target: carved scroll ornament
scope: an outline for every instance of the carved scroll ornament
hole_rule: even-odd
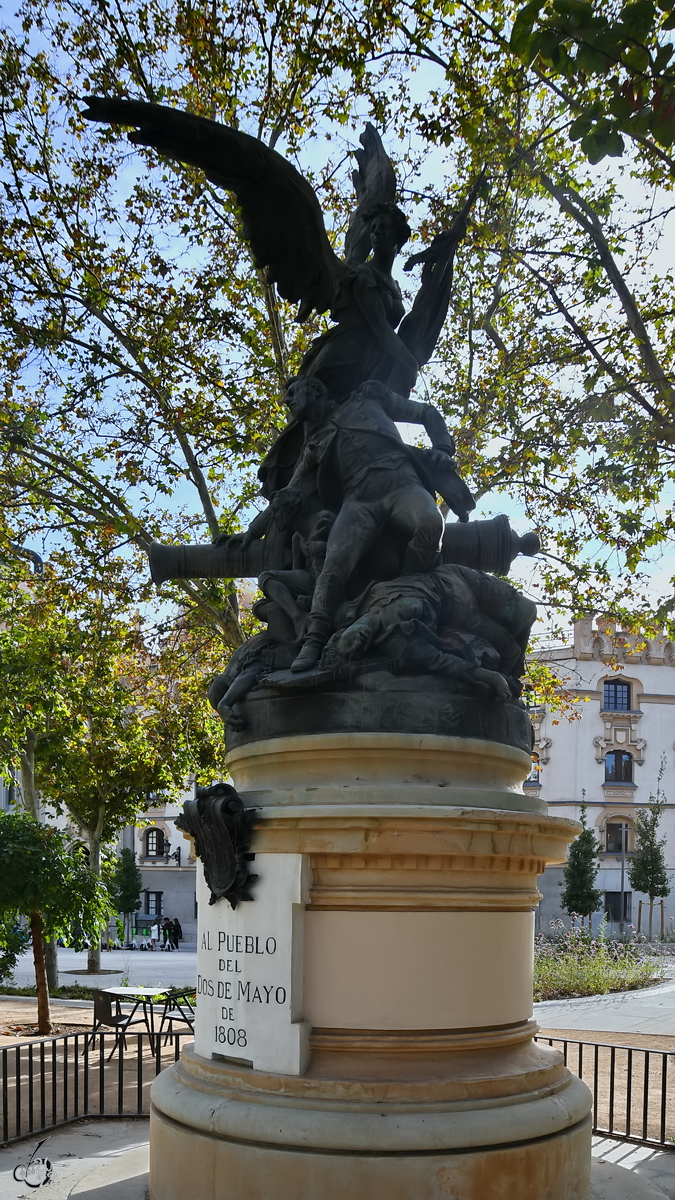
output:
[[[234,787],[222,782],[206,787],[197,787],[195,799],[184,803],[182,814],[175,820],[175,826],[193,838],[195,843],[195,852],[202,862],[205,880],[211,893],[209,905],[224,897],[234,910],[239,902],[253,899],[250,889],[258,876],[249,872],[248,863],[256,857],[249,852],[253,827],[258,819],[258,809],[245,809]]]

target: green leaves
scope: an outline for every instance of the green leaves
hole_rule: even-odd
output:
[[[123,825],[132,824],[147,805],[148,794],[169,799],[183,794],[186,778],[203,770],[218,775],[225,769],[222,724],[209,707],[205,689],[222,661],[218,647],[209,646],[203,627],[194,632],[185,618],[162,637],[152,630],[128,601],[129,564],[114,558],[96,580],[74,582],[49,563],[42,578],[25,574],[23,579],[0,578],[0,667],[5,682],[0,695],[0,769],[24,771],[30,751],[35,784],[47,809],[68,814],[92,845],[112,840]]]
[[[0,92],[4,98],[0,150],[0,349],[3,362],[3,399],[31,438],[19,441],[0,418],[0,485],[21,499],[21,523],[41,534],[47,527],[92,563],[93,530],[107,530],[113,545],[144,547],[152,540],[196,541],[241,528],[242,512],[254,494],[253,471],[285,417],[281,408],[284,384],[306,347],[306,332],[294,326],[292,310],[255,274],[231,198],[208,183],[198,171],[162,162],[151,151],[133,151],[120,131],[85,128],[76,98],[93,92],[154,100],[229,121],[312,164],[308,145],[323,121],[341,136],[335,162],[325,169],[329,196],[352,191],[341,128],[350,124],[354,105],[390,70],[384,60],[364,68],[363,29],[343,5],[302,0],[262,7],[241,2],[218,7],[161,0],[116,5],[28,0],[22,8],[28,37],[7,28],[0,39]],[[219,606],[199,581],[164,588],[164,599],[201,607],[226,653],[243,640],[235,608],[224,589]],[[383,37],[370,29],[367,38],[375,55]],[[139,559],[137,586],[143,589],[148,572]]]
[[[106,889],[88,870],[82,852],[73,846],[68,836],[49,826],[42,825],[22,812],[0,812],[0,852],[4,868],[0,876],[0,915],[12,916],[17,913],[27,916],[36,911],[41,913],[46,934],[56,936],[69,935],[73,924],[80,926],[85,934],[97,937],[109,913],[109,901]]]
[[[530,71],[507,44],[511,10],[498,3],[480,11],[486,23],[480,36],[458,8],[442,27],[430,5],[414,6],[432,23],[426,42],[407,42],[426,58],[427,93],[418,72],[407,112],[434,151],[433,183],[428,186],[432,216],[420,227],[423,239],[438,231],[458,183],[487,162],[492,191],[481,200],[457,261],[449,322],[425,381],[431,399],[442,406],[457,438],[459,458],[487,512],[513,505],[523,526],[536,527],[546,549],[531,575],[514,568],[550,620],[559,612],[613,611],[627,628],[663,619],[675,633],[675,587],[665,584],[661,598],[648,572],[659,554],[669,555],[675,529],[669,498],[674,470],[673,393],[658,380],[675,381],[675,285],[667,264],[675,217],[671,211],[672,163],[658,154],[648,128],[646,145],[616,125],[624,120],[635,133],[653,117],[634,71],[614,63],[597,74],[562,75],[536,59]],[[548,22],[573,60],[580,46],[572,17],[584,25],[584,40],[607,51],[607,24],[616,25],[622,7],[541,5],[536,19],[519,5],[521,38]],[[586,156],[621,150],[617,135],[624,141],[625,171],[592,169]],[[567,129],[581,116],[573,142]],[[447,173],[438,180],[441,154]],[[453,150],[443,156],[441,142]]]
[[[620,157],[626,149],[623,135],[669,149],[675,139],[675,75],[669,67],[675,48],[663,34],[675,27],[675,15],[670,7],[657,7],[649,0],[624,3],[615,17],[608,16],[604,3],[579,3],[575,0],[548,0],[540,5],[529,4],[520,9],[515,19],[510,47],[526,66],[533,65],[546,75],[565,78],[565,99],[575,114],[570,130],[571,140],[581,140],[581,148],[593,165],[607,156]],[[593,122],[589,125],[587,99],[593,94]]]
[[[116,912],[126,914],[133,913],[141,907],[141,892],[143,884],[142,875],[136,863],[134,851],[124,847],[116,861],[112,885],[110,889],[113,906]]]
[[[29,942],[29,936],[25,925],[20,922],[20,913],[15,911],[6,913],[0,917],[0,984],[12,977],[19,958],[26,948]]]
[[[617,25],[617,31],[623,34],[626,40],[630,37],[636,41],[642,41],[648,38],[654,27],[657,11],[655,4],[648,0],[634,0],[623,5]]]
[[[47,64],[9,32],[0,59],[3,116],[0,264],[0,502],[32,545],[67,546],[73,573],[97,581],[101,564],[118,553],[132,565],[124,611],[148,603],[146,541],[200,542],[213,536],[184,447],[202,471],[220,530],[237,531],[256,502],[256,462],[284,422],[280,386],[322,325],[302,328],[254,274],[230,200],[197,174],[130,147],[120,131],[84,128],[71,96],[92,91],[157,100],[210,115],[261,135],[313,175],[338,245],[351,206],[350,153],[366,115],[377,122],[397,156],[402,198],[422,243],[441,230],[467,182],[487,163],[491,187],[481,196],[456,265],[452,306],[435,361],[425,372],[424,386],[455,428],[464,471],[492,511],[517,505],[516,524],[537,526],[547,547],[531,581],[545,611],[615,607],[652,613],[639,573],[653,547],[669,549],[675,525],[666,497],[673,486],[673,414],[642,362],[640,346],[649,343],[668,378],[675,377],[675,284],[661,264],[661,205],[653,189],[672,188],[670,7],[557,1],[511,6],[496,1],[470,11],[454,4],[312,4],[206,6],[159,2],[99,6],[29,0],[23,11]],[[198,760],[204,773],[217,770],[220,726],[212,739],[202,686],[245,632],[231,610],[227,581],[165,588],[160,615],[190,649],[162,645],[157,654],[186,703],[174,708],[164,694],[157,701],[181,762]],[[648,332],[636,337],[588,227],[594,217]],[[63,698],[46,655],[29,701],[43,716],[40,682]],[[624,196],[616,171],[588,170],[622,152],[634,175]],[[541,181],[544,174],[578,215],[570,215]],[[77,723],[62,761],[85,743]],[[663,601],[664,620],[673,617],[672,591]],[[636,511],[637,527],[622,517]]]
[[[532,35],[533,27],[544,5],[545,0],[529,0],[529,2],[518,11],[514,21],[510,41],[511,50],[528,66],[538,51],[535,47],[532,51]]]
[[[576,141],[588,135],[596,123],[598,117],[601,110],[599,105],[594,105],[583,111],[572,123],[569,129],[569,136],[571,141]]]
[[[620,157],[623,153],[625,146],[624,140],[620,133],[612,127],[610,121],[602,120],[597,122],[581,140],[581,146],[591,164],[599,163],[605,156]]]
[[[560,897],[561,908],[567,913],[587,917],[600,909],[603,902],[602,893],[595,887],[599,866],[598,854],[600,847],[593,829],[586,826],[586,808],[582,804],[581,813],[582,831],[571,844],[563,873],[564,884]]]
[[[658,837],[659,826],[667,802],[660,789],[661,771],[659,778],[659,788],[656,796],[651,795],[648,806],[637,808],[633,823],[635,842],[634,852],[628,870],[631,887],[636,891],[647,895],[652,903],[656,897],[667,897],[671,891],[671,886],[665,858],[666,836]]]

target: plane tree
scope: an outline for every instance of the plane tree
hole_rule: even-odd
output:
[[[112,559],[97,580],[78,578],[73,564],[63,555],[60,564],[46,564],[44,576],[16,579],[16,564],[9,579],[0,575],[0,666],[4,680],[0,703],[0,766],[6,775],[19,766],[23,802],[32,816],[64,815],[86,843],[88,868],[95,879],[101,877],[101,850],[153,803],[183,795],[189,778],[200,774],[209,782],[223,774],[225,754],[222,725],[207,701],[206,688],[219,666],[218,648],[199,624],[174,620],[161,630],[130,604],[129,568],[123,560]],[[100,943],[98,937],[89,944],[89,969],[94,972],[100,967]]]
[[[286,419],[281,402],[286,381],[318,325],[298,328],[262,273],[253,270],[232,198],[209,185],[198,171],[162,161],[153,152],[132,150],[119,132],[93,129],[80,116],[87,93],[130,95],[177,106],[245,128],[293,157],[325,119],[339,131],[359,86],[360,63],[350,58],[353,18],[336,0],[294,0],[266,7],[237,2],[218,8],[154,0],[98,6],[27,1],[4,31],[0,45],[0,223],[0,350],[5,368],[0,423],[0,483],[25,537],[53,530],[82,556],[90,552],[89,532],[106,529],[121,543],[144,551],[152,540],[203,541],[240,528],[242,512],[257,491],[254,467]],[[199,606],[223,643],[232,649],[243,640],[235,588],[228,582],[182,582],[164,589],[180,606]],[[343,70],[336,70],[335,46],[342,46]],[[330,188],[335,163],[327,163],[326,186]]]
[[[414,239],[423,244],[443,227],[483,166],[487,176],[455,263],[453,298],[444,334],[419,388],[443,408],[454,430],[464,471],[477,495],[515,498],[547,547],[533,591],[545,606],[571,614],[610,609],[627,624],[671,621],[674,589],[654,598],[645,568],[672,541],[673,408],[675,279],[668,257],[672,216],[668,131],[653,120],[642,134],[624,112],[624,157],[608,157],[618,142],[591,144],[603,131],[577,123],[585,106],[613,101],[614,75],[582,59],[573,1],[524,6],[497,0],[441,6],[429,0],[275,5],[186,8],[163,0],[91,10],[88,2],[28,0],[4,35],[0,65],[2,100],[3,246],[0,250],[0,343],[6,368],[0,422],[0,487],[23,533],[56,529],[81,556],[89,553],[91,531],[107,529],[114,540],[143,550],[151,540],[195,541],[238,529],[255,495],[254,467],[283,422],[282,387],[322,320],[298,328],[266,279],[253,271],[233,201],[195,171],[128,144],[121,130],[84,127],[80,97],[93,93],[160,101],[233,124],[266,140],[309,172],[335,216],[330,236],[341,237],[351,202],[350,155],[366,116],[378,122],[396,159],[402,200],[413,217]],[[669,11],[616,2],[615,7],[592,5],[581,23],[603,18],[624,41],[616,84],[638,102],[635,72],[646,71],[639,120],[666,83]],[[229,581],[185,581],[163,589],[176,606],[197,606],[225,647],[237,646],[243,634],[234,586]],[[640,24],[649,64],[630,62],[625,42]]]
[[[580,615],[591,610],[612,611],[627,627],[672,620],[675,589],[671,583],[660,597],[649,587],[648,562],[668,551],[674,534],[669,492],[673,478],[675,435],[673,324],[675,277],[670,260],[673,176],[664,147],[671,133],[648,114],[665,63],[671,10],[643,3],[604,5],[561,0],[523,5],[493,0],[478,5],[462,0],[450,7],[416,0],[391,4],[383,16],[374,3],[366,6],[361,26],[363,54],[374,53],[385,20],[404,95],[392,88],[392,105],[406,111],[407,125],[435,154],[436,171],[417,198],[431,213],[419,230],[424,237],[436,231],[457,198],[457,177],[472,178],[485,166],[488,180],[456,262],[452,312],[428,382],[432,396],[443,405],[458,433],[459,456],[470,465],[478,494],[494,488],[519,499],[540,531],[548,554],[541,564],[538,592],[544,604]],[[624,43],[638,32],[651,56],[640,101],[651,125],[641,133],[626,114],[625,154],[612,158],[617,141],[592,143],[602,132],[579,122],[582,89],[604,89],[602,100],[609,118],[617,65],[596,54],[587,68],[584,33],[594,22]],[[637,88],[637,59],[622,51],[618,90]],[[580,32],[574,49],[570,27]],[[673,115],[664,100],[663,119]]]
[[[38,1033],[52,1033],[49,993],[44,957],[44,935],[69,937],[74,926],[93,939],[97,939],[110,911],[109,895],[103,883],[90,872],[81,849],[74,845],[68,835],[50,826],[41,824],[24,811],[0,812],[0,849],[4,868],[0,876],[0,918],[15,924],[17,917],[25,917],[29,924],[35,969],[38,1007]]]

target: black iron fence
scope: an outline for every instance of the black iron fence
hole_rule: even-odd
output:
[[[110,1117],[148,1115],[150,1085],[157,1074],[179,1058],[182,1039],[194,1040],[192,1032],[184,1029],[168,1038],[151,1037],[148,1033],[127,1033],[125,1044],[115,1032],[77,1033],[25,1042],[1,1049],[2,1144],[59,1126],[82,1117]]]
[[[561,1050],[568,1069],[588,1084],[593,1096],[592,1122],[594,1134],[667,1150],[675,1150],[675,1096],[670,1085],[670,1077],[674,1075],[671,1062],[675,1052],[545,1037],[539,1036],[536,1040]]]
[[[114,1032],[78,1033],[21,1043],[0,1050],[2,1105],[2,1144],[82,1118],[148,1115],[150,1085],[157,1074],[179,1058],[182,1041],[194,1039],[191,1031],[184,1030],[162,1039],[143,1033],[127,1033],[125,1045]],[[536,1041],[561,1049],[568,1069],[589,1084],[593,1098],[592,1120],[594,1134],[675,1151],[675,1095],[669,1083],[674,1076],[670,1052],[539,1036]]]

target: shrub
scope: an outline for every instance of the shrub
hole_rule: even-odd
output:
[[[665,959],[650,951],[644,940],[632,936],[625,940],[606,938],[604,923],[595,937],[588,928],[567,930],[561,921],[551,922],[551,933],[535,935],[534,1001],[568,998],[634,990],[662,982],[666,975]]]
[[[28,929],[22,925],[18,914],[13,913],[0,920],[0,983],[12,977],[19,958],[30,942],[30,935]]]

